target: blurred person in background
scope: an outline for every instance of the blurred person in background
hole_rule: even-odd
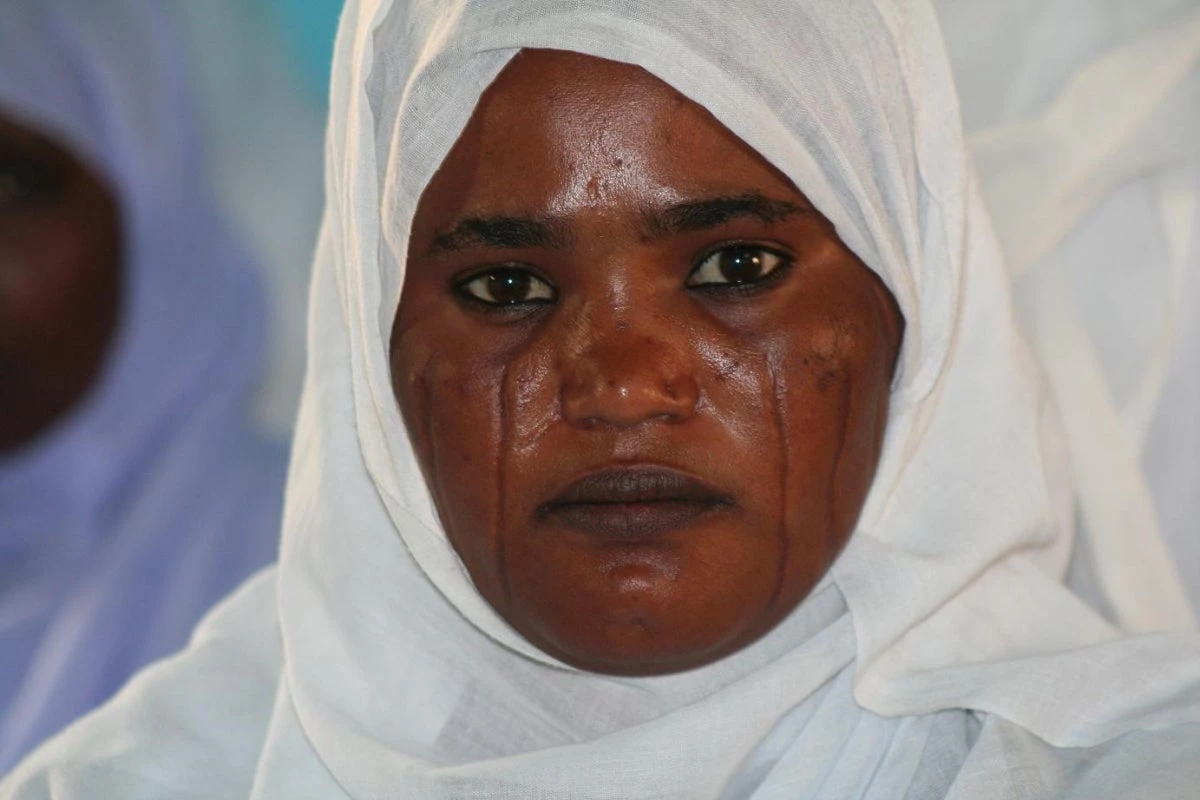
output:
[[[255,266],[218,211],[211,189],[181,34],[161,4],[147,0],[18,0],[0,5],[0,774],[43,739],[110,696],[138,667],[179,649],[209,606],[275,556],[286,449],[256,431],[245,411],[262,366],[266,303]]]

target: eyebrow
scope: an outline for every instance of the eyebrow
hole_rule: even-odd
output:
[[[643,223],[647,238],[661,238],[679,233],[700,231],[718,227],[740,218],[753,218],[769,225],[798,213],[812,213],[813,208],[792,202],[772,199],[755,192],[749,192],[740,195],[708,198],[701,200],[687,202],[661,209],[643,211]]]
[[[659,239],[680,233],[700,231],[718,227],[740,218],[754,218],[768,225],[799,213],[813,213],[812,207],[788,201],[772,199],[753,191],[737,195],[706,198],[642,212],[643,233],[646,239]],[[435,236],[428,250],[428,255],[464,250],[476,245],[504,249],[542,248],[565,249],[574,241],[569,223],[560,218],[533,216],[464,217],[450,229]]]
[[[448,231],[435,235],[428,251],[429,254],[462,250],[474,246],[484,246],[504,249],[543,248],[563,249],[570,245],[571,237],[568,226],[561,220],[539,217],[496,216],[466,218],[459,221]]]

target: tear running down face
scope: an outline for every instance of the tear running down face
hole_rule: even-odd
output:
[[[395,393],[444,527],[482,595],[528,640],[564,662],[598,673],[648,675],[694,668],[741,649],[779,623],[814,588],[852,532],[878,461],[903,322],[893,297],[792,183],[703,109],[640,68],[560,51],[522,51],[482,97],[469,123],[422,196],[413,221],[405,281],[390,346]]]

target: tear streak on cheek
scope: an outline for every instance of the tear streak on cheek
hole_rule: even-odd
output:
[[[843,529],[849,522],[841,518],[842,488],[847,477],[841,474],[846,453],[850,446],[850,417],[854,410],[854,367],[848,354],[854,350],[854,328],[841,325],[833,325],[813,338],[811,353],[805,362],[812,365],[816,373],[813,385],[818,393],[828,396],[828,400],[834,407],[834,422],[838,426],[835,433],[834,448],[827,477],[828,495],[826,499],[824,542],[826,569],[832,562],[833,553],[830,546],[848,533]]]
[[[840,370],[837,374],[837,423],[839,427],[830,471],[828,507],[829,513],[826,531],[826,542],[837,541],[849,532],[843,529],[850,524],[848,520],[838,519],[842,501],[840,489],[844,481],[841,472],[850,434],[849,417],[853,408],[853,393],[854,389],[853,374],[851,370]],[[825,568],[831,565],[833,553],[827,551]]]
[[[785,583],[790,557],[790,540],[788,526],[790,515],[790,463],[788,443],[788,422],[785,412],[786,385],[779,380],[781,371],[776,364],[768,360],[766,365],[770,394],[768,401],[775,425],[779,455],[780,474],[778,489],[779,493],[778,524],[777,537],[780,550],[774,585],[767,607],[773,607],[777,604]]]
[[[494,424],[498,425],[492,440],[497,442],[495,496],[493,504],[490,536],[493,543],[497,568],[506,602],[511,606],[513,597],[506,547],[508,510],[508,476],[511,453],[512,419],[512,405],[509,401],[510,387],[510,368],[507,364],[502,368],[500,379],[496,384]]]

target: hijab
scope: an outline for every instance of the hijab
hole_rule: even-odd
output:
[[[752,0],[734,5],[685,0],[351,0],[344,13],[335,56],[327,164],[328,203],[313,271],[308,366],[289,480],[280,564],[233,596],[200,627],[188,652],[140,675],[111,705],[43,749],[0,788],[1,798],[123,796],[422,798],[851,798],[1060,796],[1068,780],[1087,798],[1136,789],[1145,797],[1177,797],[1200,776],[1182,753],[1200,737],[1200,639],[1160,634],[1125,639],[1061,583],[1073,544],[1064,437],[1013,314],[1008,278],[968,158],[948,61],[929,0]],[[386,346],[403,279],[409,227],[421,192],[465,125],[479,96],[514,54],[525,47],[566,49],[641,66],[701,105],[794,181],[895,296],[907,322],[882,458],[857,529],[825,579],[788,619],[755,644],[714,664],[675,675],[632,679],[593,674],[560,664],[523,640],[481,598],[441,528],[392,393]]]
[[[19,0],[0,7],[0,113],[59,142],[104,178],[118,199],[124,231],[122,314],[102,375],[81,404],[32,445],[0,459],[0,707],[0,773],[41,740],[112,695],[139,667],[179,648],[204,610],[274,556],[285,453],[249,427],[242,410],[260,367],[264,302],[254,266],[212,202],[179,40],[170,20],[152,1],[128,0],[98,4],[81,0]]]

